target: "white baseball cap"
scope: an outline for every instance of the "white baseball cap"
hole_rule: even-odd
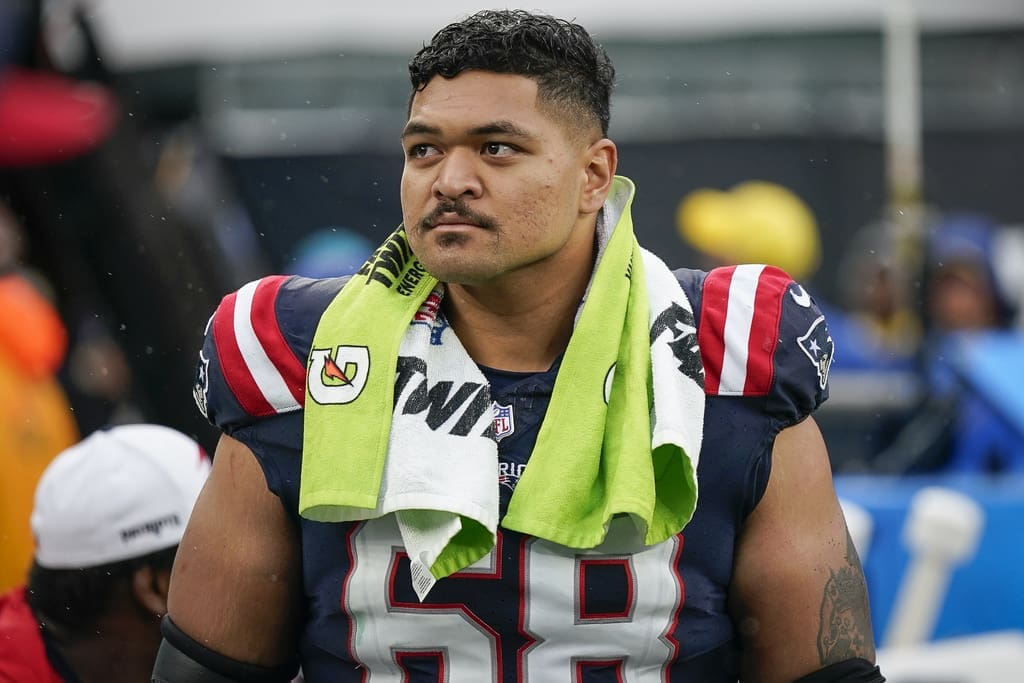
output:
[[[41,567],[61,569],[97,566],[137,557],[177,545],[180,541],[194,504],[210,471],[210,459],[194,440],[171,428],[149,424],[119,426],[95,432],[58,455],[48,466],[37,485],[31,523],[36,542],[35,560]]]

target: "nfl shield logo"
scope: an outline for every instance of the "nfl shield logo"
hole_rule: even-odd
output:
[[[514,432],[514,422],[512,409],[512,405],[502,405],[495,402],[493,405],[494,413],[494,418],[493,422],[494,426],[496,440],[499,441]]]

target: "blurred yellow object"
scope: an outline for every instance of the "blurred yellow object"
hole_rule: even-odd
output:
[[[684,240],[695,248],[724,265],[744,263],[762,263],[780,267],[795,279],[807,278],[816,271],[820,262],[821,250],[817,223],[811,210],[795,193],[780,185],[764,181],[746,181],[727,191],[700,188],[688,194],[680,202],[676,215],[677,229]]]

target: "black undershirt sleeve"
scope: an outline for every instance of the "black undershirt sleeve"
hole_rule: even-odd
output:
[[[798,679],[793,683],[884,683],[885,679],[880,672],[879,667],[862,658],[855,658],[827,666],[812,673]]]
[[[297,661],[276,667],[264,667],[235,660],[213,651],[193,639],[178,628],[167,615],[161,622],[162,641],[155,661],[151,683],[236,683],[242,681],[254,683],[289,683],[299,671]]]

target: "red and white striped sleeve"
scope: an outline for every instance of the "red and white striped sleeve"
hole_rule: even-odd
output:
[[[304,401],[305,365],[299,350],[292,347],[286,338],[278,312],[277,302],[283,287],[290,278],[286,276],[270,276],[248,283],[235,292],[224,297],[211,319],[207,329],[206,342],[200,357],[200,369],[196,389],[196,398],[201,410],[208,407],[212,387],[214,401],[219,409],[217,417],[207,415],[216,422],[227,421],[234,422],[241,418],[222,394],[223,384],[241,412],[250,417],[265,417],[301,409]]]
[[[827,398],[827,377],[833,354],[833,345],[822,313],[809,294],[784,271],[776,267],[757,264],[745,264],[714,269],[708,273],[703,283],[698,331],[698,339],[705,371],[705,389],[709,396],[767,397],[774,409],[795,418],[805,415]]]

